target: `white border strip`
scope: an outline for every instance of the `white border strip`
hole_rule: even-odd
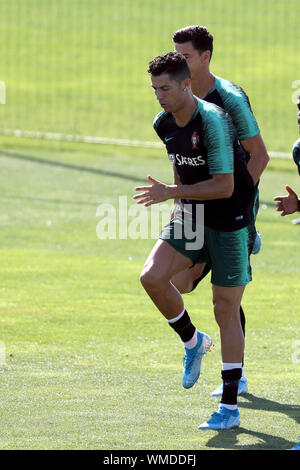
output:
[[[0,134],[8,136],[23,137],[39,139],[62,141],[75,142],[99,144],[106,144],[111,145],[126,146],[150,148],[164,148],[163,144],[159,142],[136,140],[122,139],[110,138],[91,136],[77,135],[57,133],[33,131],[27,131],[16,129],[17,130],[5,129],[0,130]],[[282,152],[270,151],[269,156],[273,158],[291,159],[291,154]]]

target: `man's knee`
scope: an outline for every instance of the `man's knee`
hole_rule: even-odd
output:
[[[140,275],[140,281],[145,290],[152,290],[158,288],[164,281],[162,274],[158,270],[153,267],[149,267],[145,266],[142,271]]]
[[[223,328],[236,323],[240,322],[239,305],[235,302],[229,297],[217,297],[215,296],[213,300],[214,309],[214,313],[216,321],[220,328]]]

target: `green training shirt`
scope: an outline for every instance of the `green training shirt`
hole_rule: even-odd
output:
[[[204,100],[215,104],[219,106],[227,112],[228,112],[231,117],[234,126],[237,132],[237,136],[240,141],[251,138],[259,134],[260,130],[251,108],[250,102],[248,97],[242,88],[232,82],[222,78],[215,76],[215,81],[214,86],[205,97]]]
[[[219,107],[211,103],[197,99],[198,103],[195,113],[185,127],[179,127],[172,114],[163,111],[156,116],[153,123],[155,131],[166,146],[170,161],[174,164],[182,184],[192,184],[211,179],[214,174],[234,173],[234,192],[230,198],[203,201],[189,200],[182,200],[182,204],[204,204],[204,215],[205,225],[217,230],[228,231],[235,231],[249,224],[253,217],[254,184],[252,178],[247,169],[246,154],[236,137],[236,133],[230,116]]]
[[[300,137],[294,144],[292,150],[292,152],[293,158],[297,166],[299,174],[300,176]]]

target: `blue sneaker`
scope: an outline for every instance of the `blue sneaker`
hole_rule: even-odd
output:
[[[234,410],[230,410],[221,405],[220,404],[218,411],[212,414],[211,418],[206,422],[200,425],[197,429],[209,429],[216,430],[229,429],[240,426],[240,415],[238,409]]]
[[[238,391],[238,395],[240,395],[244,394],[248,392],[248,383],[246,378],[243,378],[239,380]],[[223,390],[223,382],[220,386],[211,393],[211,396],[215,397],[222,396]]]
[[[259,232],[257,230],[256,235],[256,237],[253,245],[252,252],[251,252],[253,255],[258,254],[261,248],[262,243],[261,242],[261,236]]]
[[[295,446],[290,449],[291,450],[300,450],[300,440]],[[299,437],[300,439],[300,436]]]
[[[207,353],[213,344],[211,338],[207,334],[197,331],[197,337],[198,341],[196,346],[191,349],[185,348],[185,355],[183,359],[183,363],[184,367],[183,373],[182,384],[184,388],[191,388],[195,384],[199,377],[201,372],[201,364],[203,356]]]

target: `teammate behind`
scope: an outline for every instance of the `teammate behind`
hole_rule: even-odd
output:
[[[191,74],[191,85],[194,95],[206,101],[216,104],[229,113],[236,129],[238,138],[247,153],[248,159],[248,169],[257,187],[261,175],[269,160],[268,156],[258,125],[254,116],[247,96],[243,90],[232,82],[216,76],[210,71],[210,63],[213,51],[213,37],[204,26],[195,25],[182,28],[174,33],[173,40],[176,51],[183,54],[187,61]],[[198,263],[192,268],[174,277],[173,282],[182,293],[187,293],[193,290],[210,270],[210,264]],[[239,385],[239,395],[248,391],[248,384],[243,367],[243,373]],[[260,234],[257,232],[252,254],[258,253],[261,245]],[[245,318],[243,310],[240,305],[241,325],[245,336]],[[259,204],[258,188],[253,212],[256,218]],[[212,392],[212,396],[220,396],[222,392],[222,385]]]

